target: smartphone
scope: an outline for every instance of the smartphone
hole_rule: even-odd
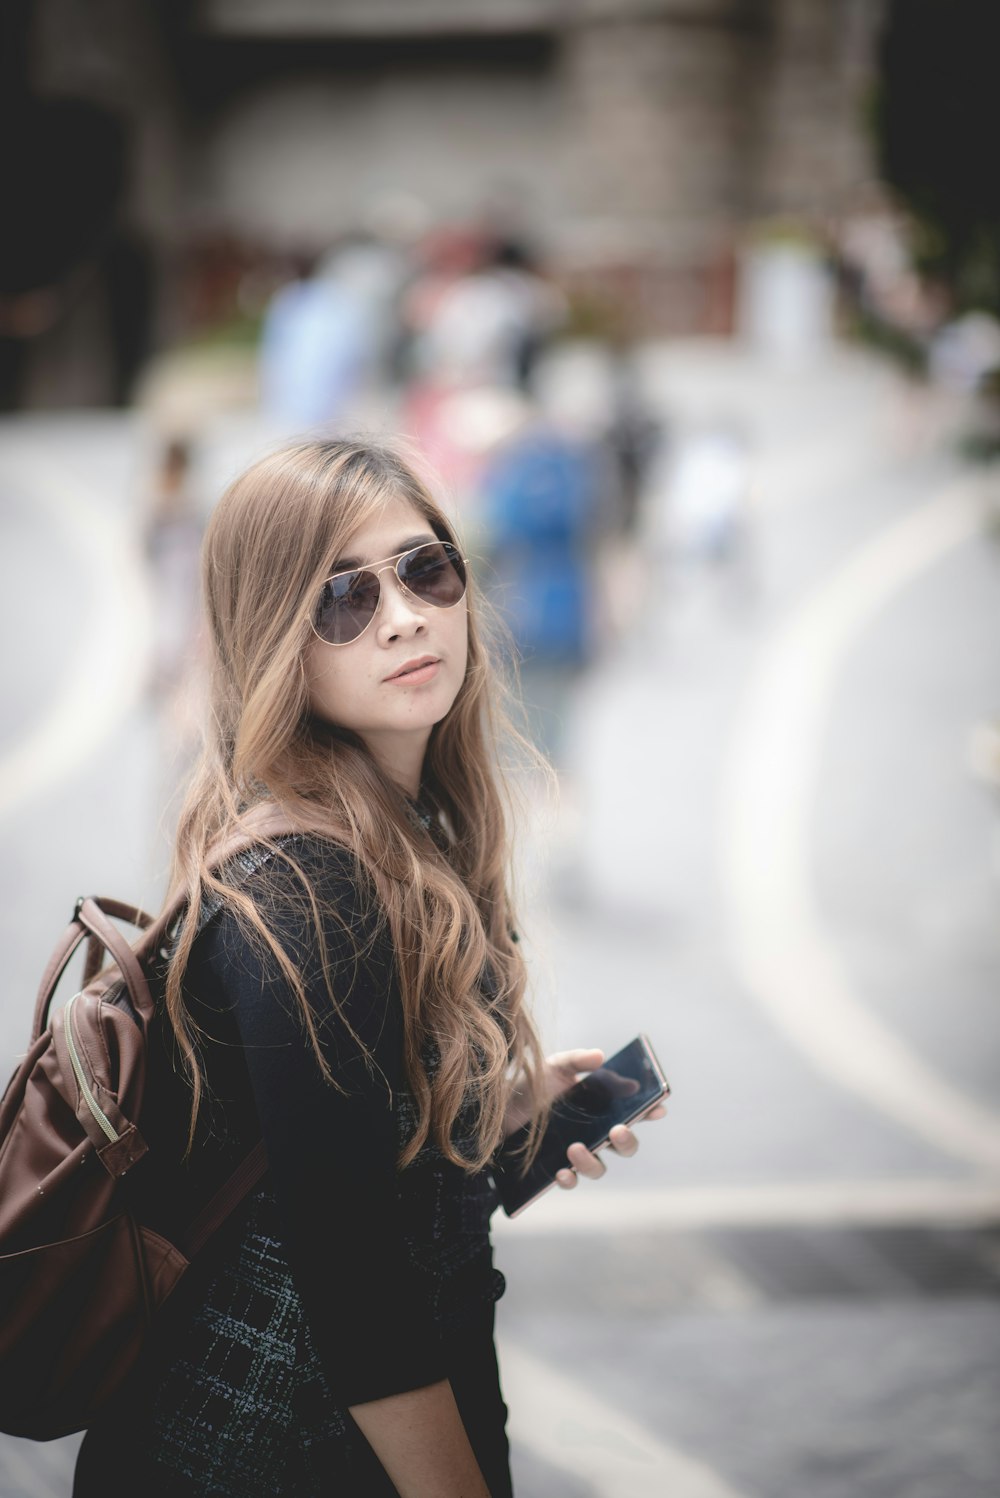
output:
[[[647,1037],[643,1033],[556,1099],[538,1154],[526,1176],[521,1176],[522,1160],[512,1154],[528,1135],[528,1124],[508,1137],[491,1167],[503,1210],[512,1218],[553,1185],[557,1171],[569,1165],[566,1152],[570,1144],[580,1141],[592,1152],[607,1144],[612,1127],[632,1122],[670,1092],[670,1087]]]

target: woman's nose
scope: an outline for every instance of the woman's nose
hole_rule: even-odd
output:
[[[377,626],[380,636],[390,639],[398,636],[415,634],[425,627],[425,618],[417,603],[404,589],[393,571],[382,574],[379,608],[379,618]]]

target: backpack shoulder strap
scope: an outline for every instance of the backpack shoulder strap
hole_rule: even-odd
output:
[[[268,1163],[264,1142],[260,1141],[240,1163],[226,1182],[176,1240],[177,1245],[190,1261],[266,1174]]]
[[[207,861],[210,868],[217,870],[235,859],[240,861],[248,877],[272,857],[275,850],[267,845],[282,837],[309,832],[309,828],[296,821],[273,802],[264,802],[255,806],[246,813],[238,827],[208,850]],[[134,949],[140,958],[146,958],[157,950],[182,912],[187,898],[185,891],[175,889],[170,892],[160,913],[143,932]],[[203,924],[207,923],[217,911],[222,902],[209,901]]]
[[[273,804],[265,803],[248,813],[246,824],[209,852],[209,865],[217,869],[235,860],[247,879],[274,855],[273,840],[310,830],[294,822]],[[259,1141],[176,1241],[188,1260],[194,1257],[264,1176],[268,1166],[265,1144]],[[173,896],[153,926],[144,935],[140,943],[143,952],[153,951],[164,939],[183,907],[184,897]],[[198,930],[204,929],[221,907],[223,901],[216,896],[204,902]]]

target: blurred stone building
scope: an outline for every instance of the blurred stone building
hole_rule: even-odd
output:
[[[358,220],[379,194],[410,192],[438,216],[458,215],[487,199],[534,228],[562,265],[648,279],[659,288],[658,319],[673,326],[724,321],[725,307],[710,302],[722,290],[734,233],[748,221],[776,215],[812,218],[837,210],[870,172],[862,124],[864,92],[879,10],[877,0],[204,0],[196,14],[206,46],[234,65],[205,134],[201,193],[244,230],[299,224],[322,236]]]
[[[417,204],[430,222],[490,213],[534,238],[561,275],[579,286],[610,287],[642,326],[657,331],[726,331],[730,325],[733,251],[747,225],[778,218],[808,225],[840,211],[870,174],[862,111],[883,0],[146,0],[40,0],[15,9],[30,19],[23,64],[39,96],[67,93],[96,100],[127,118],[132,136],[131,186],[121,212],[163,265],[193,238],[215,234],[280,249],[322,245],[370,220],[386,202]]]

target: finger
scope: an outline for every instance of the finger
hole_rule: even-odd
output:
[[[556,1182],[561,1188],[566,1190],[573,1189],[577,1183],[577,1177],[575,1171],[568,1169],[563,1169],[558,1171],[555,1178]]]
[[[570,1145],[566,1155],[577,1172],[591,1179],[598,1179],[606,1173],[607,1167],[599,1158],[589,1151],[582,1142],[577,1141]]]
[[[617,1153],[625,1157],[629,1157],[635,1154],[639,1147],[639,1141],[631,1129],[625,1125],[617,1125],[610,1130],[609,1138],[611,1146]]]
[[[642,1121],[658,1119],[667,1116],[667,1109],[664,1103],[659,1103],[640,1116]]]
[[[604,1052],[598,1048],[586,1048],[569,1050],[555,1053],[547,1057],[548,1064],[565,1071],[587,1071],[595,1069],[600,1066],[604,1059]]]

